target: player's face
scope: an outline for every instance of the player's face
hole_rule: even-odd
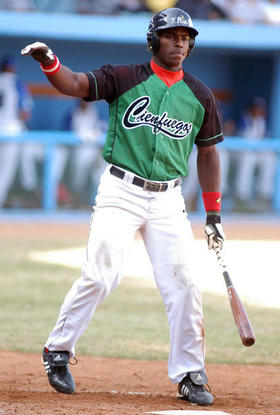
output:
[[[187,29],[183,27],[177,27],[164,30],[158,32],[160,39],[160,46],[158,51],[154,55],[154,61],[159,65],[165,69],[172,71],[176,71],[180,69],[183,61],[186,57],[188,53],[189,47],[189,41],[190,37]]]

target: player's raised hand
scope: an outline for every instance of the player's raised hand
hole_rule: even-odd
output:
[[[205,233],[208,246],[209,249],[213,249],[215,245],[218,245],[220,249],[222,249],[225,236],[221,223],[220,215],[218,214],[209,214],[208,212],[207,216],[205,228]]]
[[[26,46],[26,47],[21,50],[21,54],[24,55],[31,55],[33,58],[41,63],[45,66],[49,66],[53,64],[55,61],[55,56],[51,49],[44,43],[40,42],[36,42]]]

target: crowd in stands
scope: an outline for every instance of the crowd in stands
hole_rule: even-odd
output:
[[[218,20],[223,19],[242,24],[264,23],[275,25],[280,24],[280,0],[79,0],[70,0],[66,2],[59,0],[0,0],[0,9],[19,11],[27,11],[72,12],[82,14],[94,14],[113,15],[127,13],[154,13],[164,8],[173,7],[178,7],[186,11],[191,15],[193,19]]]

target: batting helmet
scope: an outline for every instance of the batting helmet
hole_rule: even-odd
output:
[[[170,28],[177,27],[186,27],[190,35],[190,41],[188,55],[192,52],[195,44],[195,38],[198,34],[198,32],[193,26],[192,20],[189,14],[181,9],[177,8],[167,8],[155,14],[152,18],[150,22],[147,34],[147,46],[149,51],[156,52],[159,48],[159,37],[157,34],[158,31],[163,30]]]

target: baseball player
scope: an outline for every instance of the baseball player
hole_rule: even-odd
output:
[[[210,90],[200,81],[182,69],[182,62],[192,52],[198,32],[194,27],[190,16],[179,8],[170,8],[159,12],[152,17],[147,34],[148,50],[152,52],[152,58],[149,63],[113,66],[109,65],[84,73],[76,73],[63,66],[47,45],[39,42],[26,46],[22,51],[22,55],[30,55],[41,63],[41,68],[53,85],[64,94],[83,98],[88,101],[104,99],[109,103],[110,111],[109,126],[103,156],[108,165],[101,179],[92,217],[86,258],[81,277],[75,282],[65,298],[57,321],[46,342],[43,352],[43,360],[50,383],[58,392],[72,394],[75,390],[75,384],[68,367],[69,359],[75,356],[75,344],[89,323],[96,308],[122,280],[124,259],[137,231],[141,233],[153,267],[154,277],[165,305],[170,331],[170,350],[168,364],[168,373],[172,382],[178,385],[179,397],[194,404],[212,405],[213,397],[206,387],[207,381],[204,359],[204,334],[201,295],[193,280],[192,251],[194,240],[181,192],[181,177],[188,174],[187,160],[195,143],[198,149],[197,168],[207,214],[207,219],[205,228],[209,250],[216,242],[222,247],[224,237],[220,221],[221,196],[219,187],[220,179],[219,157],[215,144],[223,140],[223,136],[214,98]]]

